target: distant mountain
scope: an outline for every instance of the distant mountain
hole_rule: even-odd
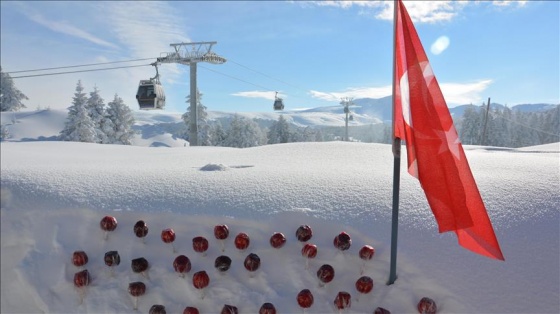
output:
[[[560,105],[546,104],[520,104],[513,107],[512,108],[513,110],[517,110],[523,112],[540,112],[550,110],[555,108]]]
[[[392,96],[388,96],[380,99],[364,98],[353,100],[355,106],[350,107],[351,111],[355,113],[373,118],[376,118],[386,123],[390,123],[392,120]],[[509,109],[525,112],[540,112],[550,110],[559,106],[559,104],[520,104],[512,107]],[[308,112],[329,112],[335,114],[343,114],[343,106],[333,106],[331,107],[323,107],[305,110]],[[466,108],[472,107],[481,107],[469,104],[454,107],[449,109],[452,117],[456,119],[462,117]],[[506,106],[498,103],[490,103],[490,109],[502,109]]]
[[[357,99],[353,100],[354,106],[350,106],[351,113],[360,117],[367,117],[378,120],[378,122],[390,122],[392,119],[392,96],[388,96],[380,99],[366,98]],[[296,111],[299,113],[327,113],[339,115],[344,115],[343,107],[341,104],[336,106],[330,106],[314,108],[300,111]]]

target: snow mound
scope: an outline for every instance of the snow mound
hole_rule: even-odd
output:
[[[201,171],[225,171],[230,169],[231,168],[222,164],[216,164],[210,163],[200,168]]]
[[[560,152],[560,142],[555,142],[557,143],[551,143],[533,146],[519,148],[515,149],[518,151],[531,152]]]

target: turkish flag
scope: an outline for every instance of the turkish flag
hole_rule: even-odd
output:
[[[398,6],[395,24],[395,51],[394,112],[393,123],[394,137],[405,141],[407,149],[408,172],[419,180],[439,227],[439,232],[455,231],[460,245],[476,253],[492,258],[504,260],[500,247],[459,139],[447,106],[415,28],[401,0],[394,2]]]

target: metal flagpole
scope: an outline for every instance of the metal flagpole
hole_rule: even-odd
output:
[[[401,139],[394,137],[393,139],[392,148],[394,159],[393,184],[393,195],[392,216],[391,239],[391,255],[389,279],[387,285],[393,284],[397,278],[396,271],[397,250],[398,228],[399,195],[400,187],[400,167],[401,145]],[[396,27],[398,0],[394,0],[394,12],[393,21],[394,25],[393,42],[393,72],[392,99],[393,121],[393,137],[395,133],[395,116],[396,88],[395,84],[396,74]]]

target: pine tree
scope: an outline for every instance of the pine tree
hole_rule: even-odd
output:
[[[488,118],[488,122],[486,136],[487,140],[485,145],[501,147],[507,146],[505,142],[506,137],[506,128],[504,123],[505,121],[503,118],[503,110],[497,107],[498,108],[491,109]]]
[[[560,141],[560,105],[555,108],[544,113],[545,117],[544,118],[544,122],[542,127],[546,130],[547,134],[546,133],[545,143],[551,143]]]
[[[524,134],[524,129],[519,127],[521,124],[520,125],[521,117],[520,112],[516,111],[513,112],[512,121],[514,126],[512,130],[511,135],[512,147],[520,147],[524,146],[524,142],[525,143],[523,138]]]
[[[392,144],[393,140],[393,133],[392,126],[390,125],[384,124],[383,128],[382,143],[391,144]]]
[[[76,92],[73,98],[73,104],[67,109],[69,110],[64,129],[60,133],[60,139],[64,141],[89,142],[96,142],[96,133],[93,121],[92,121],[90,116],[86,107],[87,101],[86,94],[82,92],[84,89],[80,80],[79,80],[76,87]]]
[[[113,144],[114,140],[115,132],[116,127],[111,119],[109,119],[107,112],[107,108],[104,115],[104,118],[101,125],[101,130],[103,131],[104,137],[101,143],[104,144]]]
[[[201,103],[202,95],[197,88],[197,93],[196,97],[197,101],[197,109],[198,143],[199,146],[209,146],[213,145],[213,139],[212,129],[208,122],[208,115],[206,110],[207,108]],[[186,126],[185,136],[184,138],[188,140],[188,137],[190,133],[190,114],[191,110],[190,101],[190,95],[186,97],[186,102],[188,105],[187,110],[182,116]]]
[[[0,111],[17,111],[21,109],[26,107],[22,102],[22,100],[28,100],[28,97],[25,95],[18,89],[15,86],[12,79],[8,73],[3,73],[0,66]]]
[[[266,136],[256,122],[239,116],[240,115],[235,114],[232,121],[230,125],[229,131],[224,142],[224,146],[231,147],[235,147],[242,148],[258,146],[262,145],[266,143]]]
[[[511,109],[506,105],[504,109],[502,111],[500,116],[501,120],[501,128],[503,139],[502,138],[502,143],[504,147],[511,147],[513,141],[512,124],[512,120],[513,114]]]
[[[231,147],[243,147],[242,145],[243,139],[242,141],[243,129],[241,119],[241,117],[237,114],[235,114],[230,124],[226,137],[224,141],[224,146]]]
[[[324,140],[324,138],[322,130],[318,128],[315,133],[315,140],[313,141],[318,142],[323,142]]]
[[[215,146],[223,146],[225,142],[227,135],[220,121],[216,119],[216,121],[212,126],[212,132],[213,136],[212,145]]]
[[[529,136],[528,135],[530,145],[538,145],[543,144],[542,136],[543,136],[542,132],[538,131],[542,129],[542,121],[539,114],[540,113],[532,112],[530,114],[529,112],[529,117],[528,122],[529,128],[528,132]]]
[[[480,140],[483,121],[480,120],[480,109],[474,106],[470,106],[465,109],[464,113],[460,122],[460,126],[459,131],[460,135],[460,139],[463,144],[480,144]]]
[[[105,133],[107,137],[106,142],[112,144],[131,145],[133,136],[137,133],[132,128],[135,122],[134,117],[130,109],[116,93],[114,99],[114,100],[108,103],[108,107],[105,116],[106,121],[102,124],[102,129]]]
[[[304,128],[302,136],[302,140],[305,142],[312,142],[316,141],[316,134],[317,134],[316,130],[312,128],[309,126],[308,126]]]
[[[269,129],[268,134],[268,144],[287,143],[290,141],[290,132],[289,125],[283,115],[280,115],[277,122],[275,120]]]
[[[5,125],[1,125],[0,128],[0,141],[3,141],[9,138],[10,136],[9,130],[8,129]]]
[[[105,115],[105,106],[104,101],[100,96],[98,88],[95,86],[93,91],[90,93],[90,97],[88,98],[86,107],[91,118],[94,124],[95,129],[96,133],[96,143],[103,143],[107,141],[106,136],[102,128],[104,123]]]

